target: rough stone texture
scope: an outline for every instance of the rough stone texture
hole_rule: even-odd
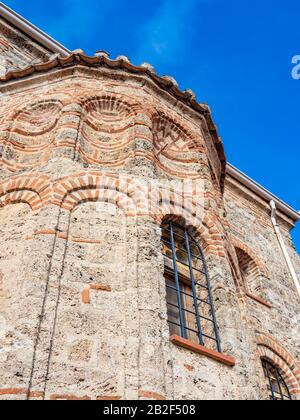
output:
[[[46,49],[38,44],[23,33],[13,27],[2,18],[0,18],[0,76],[2,76],[10,70],[23,69],[33,62],[37,63],[47,61],[52,54]]]
[[[228,177],[225,198],[229,224],[233,243],[237,250],[242,243],[251,257],[256,259],[256,266],[261,268],[257,272],[260,277],[261,296],[272,305],[272,310],[264,309],[256,302],[249,300],[249,314],[252,326],[256,331],[263,332],[271,336],[279,343],[291,351],[294,356],[295,360],[299,360],[299,340],[300,334],[299,299],[285,260],[282,253],[270,219],[270,210],[267,203],[257,199],[254,194],[247,191],[236,182]],[[290,230],[293,222],[281,214],[280,221],[280,228],[294,265],[299,274],[299,258],[297,254],[290,235]],[[269,315],[262,317],[262,311]]]
[[[268,393],[260,359],[265,356],[280,368],[295,398],[299,398],[299,301],[272,227],[268,205],[228,177],[224,195],[215,176],[209,156],[217,156],[212,140],[201,116],[149,82],[146,76],[127,74],[123,71],[89,69],[78,66],[44,74],[34,81],[30,78],[2,85],[0,100],[0,223],[1,243],[0,266],[0,399],[158,399],[268,399]],[[206,255],[224,353],[237,359],[233,368],[171,344],[167,318],[166,294],[160,223],[170,213],[192,225]],[[201,221],[195,225],[193,216],[183,209],[173,190],[171,207],[166,208],[163,194],[154,209],[145,206],[148,198],[143,185],[141,181],[192,180],[204,185]],[[291,220],[280,214],[280,223],[293,260],[299,273],[300,261],[290,239]],[[261,303],[248,296],[250,292],[260,299]],[[124,184],[119,174],[128,176]],[[268,301],[272,309],[262,303]]]

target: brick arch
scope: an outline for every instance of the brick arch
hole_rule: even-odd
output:
[[[201,223],[203,219],[203,215],[195,209],[191,208],[183,208],[182,198],[178,195],[170,194],[166,194],[162,193],[158,202],[158,213],[156,216],[157,221],[160,223],[164,217],[171,214],[178,218],[183,217],[189,225],[197,226]]]
[[[93,109],[93,105],[98,104],[101,109],[112,110],[110,111],[116,110],[124,118],[130,115],[131,116],[136,115],[143,110],[143,106],[137,101],[125,95],[120,94],[103,92],[99,92],[98,94],[85,96],[80,97],[76,104],[80,105],[86,112],[89,108]]]
[[[233,279],[236,287],[238,291],[246,290],[245,289],[245,284],[240,273],[240,271],[236,255],[236,253],[227,246],[226,249],[226,257],[231,270]]]
[[[79,136],[76,147],[76,151],[85,162],[92,164],[100,164],[109,167],[117,167],[125,164],[126,159],[131,156],[130,145],[135,139],[134,128],[137,124],[139,117],[143,111],[143,106],[133,98],[120,94],[100,92],[92,96],[89,94],[78,99],[77,104],[81,110],[80,123],[78,128]]]
[[[300,364],[293,357],[285,348],[284,346],[268,335],[263,333],[257,333],[256,337],[259,353],[262,359],[266,359],[279,369],[289,388],[291,395],[300,397]]]
[[[159,213],[155,218],[156,223],[160,225],[167,218],[171,221],[183,224],[189,229],[191,234],[194,236],[195,240],[199,241],[205,255],[207,256],[212,255],[216,255],[220,257],[225,257],[226,255],[223,243],[223,236],[221,231],[213,221],[209,214],[205,214],[201,219],[190,211],[175,203],[170,212],[170,207],[168,206],[165,210],[162,206]]]
[[[74,102],[84,110],[86,110],[87,106],[93,102],[100,101],[107,101],[111,103],[122,104],[129,109],[129,114],[132,116],[138,116],[142,114],[148,117],[152,121],[157,114],[157,110],[152,103],[146,102],[141,102],[140,98],[134,95],[129,95],[124,92],[120,93],[113,92],[109,92],[105,91],[105,85],[104,90],[98,91],[92,95],[91,95],[90,91],[83,91],[79,92],[79,98]]]
[[[236,246],[235,250],[238,260],[239,270],[243,279],[244,285],[245,290],[250,293],[257,295],[260,295],[262,291],[261,275],[261,271],[254,260],[245,252]]]
[[[28,97],[20,98],[20,100],[15,102],[15,106],[8,109],[6,115],[3,117],[2,122],[10,123],[14,121],[23,111],[31,107],[34,103],[38,103],[43,101],[43,99],[39,96],[32,96],[29,98]]]
[[[188,210],[183,208],[180,204],[175,202],[169,203],[160,203],[159,213],[155,215],[155,220],[157,224],[162,225],[163,221],[167,219],[172,222],[177,223],[186,227],[190,227],[192,229],[193,233],[198,232],[197,226],[201,223],[201,219],[198,219],[195,214]],[[207,239],[210,237],[207,235]]]
[[[13,177],[0,183],[0,207],[9,204],[22,203],[26,203],[30,206],[32,210],[36,211],[40,209],[49,202],[51,194],[51,186],[49,178],[46,176],[27,175],[29,176],[19,176]]]
[[[39,106],[48,105],[49,103],[58,105],[63,108],[64,103],[62,100],[56,97],[52,97],[50,94],[49,98],[46,97],[42,99],[36,100],[36,101],[31,99],[31,100],[27,102],[22,104],[17,110],[13,110],[8,119],[12,121],[13,121],[19,118],[22,114],[26,114],[26,112],[31,112],[36,110]]]
[[[16,120],[23,114],[31,110],[35,107],[48,103],[49,104],[57,104],[59,107],[61,112],[63,108],[69,104],[71,100],[71,96],[63,94],[49,94],[49,96],[44,97],[38,96],[34,96],[27,100],[23,100],[17,104],[14,108],[7,113],[1,122],[7,124],[7,133],[6,140],[10,133]]]
[[[193,148],[199,148],[199,147],[203,148],[203,143],[199,141],[199,136],[193,133],[192,129],[189,128],[183,124],[174,117],[158,109],[152,116],[153,125],[155,129],[155,124],[161,123],[164,129],[168,128],[170,132],[172,129],[173,135],[171,137],[175,143],[182,136],[186,138],[187,142],[186,146],[190,149]]]
[[[11,114],[6,117],[7,129],[2,143],[5,147],[5,153],[1,160],[2,164],[10,171],[29,169],[46,163],[48,160],[55,141],[55,129],[58,124],[63,106],[61,99],[50,97],[32,99],[30,102],[23,103],[13,110]],[[26,159],[29,153],[32,159]],[[6,158],[6,154],[11,157]]]
[[[235,237],[231,236],[230,241],[233,246],[238,249],[244,252],[252,261],[260,274],[262,274],[265,278],[269,279],[269,273],[265,265],[261,259],[254,250],[244,243]]]
[[[199,179],[199,172],[195,168],[191,168],[191,164],[198,165],[201,163],[197,156],[195,158],[195,152],[202,152],[204,157],[205,151],[204,141],[201,137],[200,132],[196,133],[190,128],[183,124],[174,117],[158,109],[152,118],[152,127],[154,147],[157,166],[163,171],[178,178]]]
[[[199,228],[196,227],[194,217],[187,212],[180,212],[177,214],[173,213],[169,214],[165,214],[161,219],[160,226],[165,222],[172,222],[181,226],[187,229],[190,234],[200,246],[204,253],[206,254],[207,247],[209,246],[208,243],[209,233],[205,226],[199,233]]]
[[[171,222],[180,226],[187,229],[192,236],[196,239],[198,239],[198,230],[193,223],[193,216],[192,216],[187,213],[182,212],[182,214],[178,214],[172,213],[168,214],[166,213],[163,217],[159,217],[157,220],[160,224],[161,225],[167,222]]]
[[[28,99],[21,98],[21,101],[16,102],[16,106],[11,109],[2,119],[1,123],[6,125],[6,129],[7,133],[3,140],[7,141],[8,138],[13,127],[14,123],[19,117],[23,113],[31,109],[35,106],[42,105],[46,103],[54,103],[58,104],[61,111],[64,106],[68,105],[71,100],[71,96],[64,94],[49,94],[49,96],[43,97],[39,95],[32,96]]]
[[[196,226],[192,224],[193,220],[193,218],[189,218],[187,214],[187,219],[184,214],[179,215],[178,213],[178,215],[171,213],[173,214],[166,214],[162,219],[160,223],[161,228],[164,224],[171,222],[174,224],[178,225],[187,230],[190,235],[201,249],[205,256],[207,255],[205,251],[206,250],[208,245],[206,241],[205,240],[205,233],[204,235],[200,235],[199,230]]]
[[[31,125],[33,131],[31,134],[35,137],[44,135],[54,129],[58,122],[65,102],[58,98],[49,96],[49,98],[45,98],[34,101],[35,100],[23,104],[16,110],[15,108],[7,118],[8,128],[8,135],[7,139],[9,143],[13,133],[28,137],[30,134],[28,128],[24,129],[24,124],[31,123],[36,113],[40,113],[40,123],[42,124],[40,128],[36,130],[36,123]],[[30,146],[26,145],[19,146],[21,150],[25,148],[32,152],[42,150],[50,146],[45,144],[34,146]],[[53,120],[49,122],[49,116],[55,114]],[[49,108],[49,115],[45,114],[45,109]],[[17,127],[18,121],[22,127]],[[14,145],[18,148],[18,144]]]
[[[60,180],[55,184],[53,192],[53,204],[57,205],[66,210],[73,211],[75,207],[82,203],[92,201],[103,201],[112,203],[123,209],[127,216],[135,216],[143,214],[144,192],[142,186],[136,184],[138,182],[125,177],[124,181],[117,176],[109,174],[94,172],[90,172],[70,176]]]

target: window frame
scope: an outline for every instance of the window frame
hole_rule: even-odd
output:
[[[281,373],[280,369],[278,368],[271,362],[266,359],[262,359],[262,364],[266,380],[267,381],[269,382],[269,390],[271,393],[270,398],[274,401],[281,400],[283,401],[288,400],[292,400],[292,397],[288,386]],[[279,392],[274,389],[274,385],[273,384],[276,380],[279,391]],[[275,371],[275,375],[271,374],[271,369]],[[282,387],[284,387],[286,392],[287,392],[287,396],[283,391]],[[276,395],[281,397],[280,398],[276,397]]]
[[[168,255],[163,251],[164,259],[166,290],[171,289],[176,292],[177,298],[177,306],[167,301],[168,311],[170,306],[178,308],[178,315],[179,323],[174,323],[168,318],[169,325],[174,325],[178,327],[182,338],[189,340],[188,332],[191,332],[196,335],[200,345],[206,347],[205,341],[213,342],[215,347],[219,353],[222,353],[219,329],[217,322],[211,287],[206,260],[202,249],[198,242],[189,232],[187,228],[173,222],[166,222],[162,224],[162,241],[164,246],[170,251],[172,255]],[[186,285],[191,290],[191,294],[187,294],[193,303],[193,309],[188,308],[183,297],[187,293],[182,291],[182,285]],[[185,314],[194,315],[195,320],[196,330],[190,329],[187,323]],[[207,322],[212,324],[213,336],[206,334],[203,328],[203,321]],[[201,304],[209,305],[211,317],[209,318],[202,315]],[[202,273],[205,277],[205,286],[195,280],[195,272]],[[187,256],[187,260],[184,264],[177,256],[176,249],[184,252]],[[179,264],[187,266],[189,273],[189,278],[182,275],[179,269]],[[200,260],[204,271],[196,269],[193,265],[194,259]],[[199,298],[197,292],[202,289],[207,291],[207,298],[203,300]],[[179,248],[176,244],[175,237],[180,237],[184,242],[184,248]],[[197,256],[191,252],[191,245],[196,246],[199,255]],[[173,262],[173,268],[168,267],[166,263],[166,257]],[[175,288],[168,285],[168,281],[174,283]],[[176,231],[174,234],[174,229],[181,231],[180,236]],[[168,240],[164,236],[166,233]]]

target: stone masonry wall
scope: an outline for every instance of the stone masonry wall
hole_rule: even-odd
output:
[[[7,399],[199,399],[267,399],[268,395],[260,360],[263,353],[281,363],[295,399],[299,393],[299,335],[297,331],[298,303],[283,262],[276,258],[280,252],[267,217],[258,212],[253,214],[252,206],[229,189],[226,194],[227,220],[221,191],[212,171],[208,156],[206,130],[201,116],[151,84],[144,76],[128,75],[124,72],[89,69],[78,66],[41,75],[34,83],[30,79],[3,86],[0,98],[0,221],[1,237],[0,260],[0,398]],[[230,367],[218,361],[171,344],[167,318],[166,295],[160,224],[170,214],[179,218],[184,217],[188,225],[192,225],[206,255],[224,354],[235,358],[235,366]],[[233,249],[238,241],[248,247],[261,275],[268,277],[261,297],[272,303],[272,310],[247,297],[238,273],[232,269],[237,258]],[[157,206],[149,207],[149,196],[144,184],[150,181],[163,181],[195,180],[204,187],[200,193],[194,188],[186,194],[195,201],[200,195],[203,206],[190,213],[183,208],[174,189],[168,208],[162,191],[155,197]],[[252,235],[247,234],[249,219],[256,228]]]
[[[14,28],[2,18],[0,18],[0,77],[10,70],[23,69],[33,62],[37,63],[47,61],[51,55],[51,52],[46,49],[15,28]]]
[[[225,198],[229,228],[232,244],[237,248],[243,248],[245,252],[253,258],[260,274],[261,288],[261,297],[271,306],[265,305],[258,301],[254,300],[252,295],[247,297],[249,327],[255,331],[257,335],[261,335],[272,339],[273,343],[268,344],[268,349],[274,351],[275,356],[268,353],[267,357],[276,365],[280,367],[291,382],[297,386],[296,376],[299,365],[299,355],[300,349],[299,345],[300,329],[299,297],[281,249],[271,221],[271,211],[269,205],[244,188],[239,183],[228,177],[227,180]],[[291,220],[279,213],[279,225],[294,266],[299,275],[299,265],[300,259],[293,245],[290,232],[293,225]],[[281,354],[284,348],[289,355],[289,363]],[[264,351],[260,351],[263,356]]]

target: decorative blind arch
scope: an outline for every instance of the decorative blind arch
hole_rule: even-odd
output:
[[[262,287],[261,278],[262,274],[260,269],[250,255],[240,248],[236,247],[236,252],[238,260],[240,270],[244,283],[245,287],[247,291],[256,295],[259,296],[262,294]]]

